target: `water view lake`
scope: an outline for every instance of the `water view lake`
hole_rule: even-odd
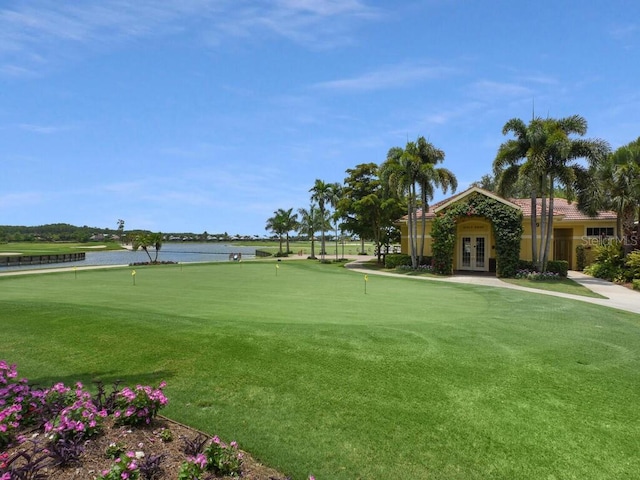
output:
[[[256,248],[214,243],[165,243],[158,253],[158,261],[186,263],[191,262],[216,262],[229,261],[229,255],[241,253],[243,259],[255,259]],[[28,265],[4,267],[0,265],[0,272],[14,270],[52,268],[75,266],[126,265],[139,262],[148,262],[149,258],[143,250],[134,251],[127,250],[107,251],[87,251],[85,260],[83,261],[36,265]],[[150,250],[151,257],[155,258],[155,250]]]

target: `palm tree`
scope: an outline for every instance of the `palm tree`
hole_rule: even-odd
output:
[[[521,119],[510,119],[503,128],[503,134],[513,133],[516,137],[502,144],[494,161],[494,171],[498,180],[498,191],[502,194],[518,179],[528,182],[531,193],[532,260],[543,271],[546,267],[553,229],[554,194],[557,182],[565,188],[569,198],[573,198],[574,192],[585,192],[589,187],[585,184],[588,180],[587,169],[583,164],[585,160],[592,169],[605,158],[609,151],[609,145],[604,140],[575,138],[572,135],[584,136],[587,129],[587,122],[583,117],[575,115],[559,119],[548,119],[534,118],[527,126]],[[537,228],[537,215],[538,197],[540,197],[540,241],[538,245]],[[585,206],[579,201],[577,206],[584,210]]]
[[[308,236],[311,240],[311,259],[315,259],[315,234],[320,228],[320,214],[318,208],[312,203],[308,210],[301,207],[298,211],[300,218],[298,225],[299,232]]]
[[[557,120],[550,119],[545,121],[549,137],[550,153],[547,165],[547,178],[546,193],[549,198],[549,211],[547,217],[547,224],[545,242],[542,259],[543,265],[547,263],[553,232],[553,211],[555,191],[558,185],[564,186],[568,198],[573,199],[576,191],[583,190],[594,181],[589,178],[588,171],[594,171],[608,156],[610,152],[609,144],[605,141],[600,139],[592,139],[576,138],[571,135],[585,136],[587,129],[587,121],[581,116],[575,115]]]
[[[341,218],[339,212],[335,209],[332,216],[333,225],[335,233],[334,237],[335,245],[335,254],[336,258],[335,259],[337,263],[339,260],[338,246],[340,237],[338,232],[341,224],[339,222]]]
[[[617,215],[616,235],[620,239],[630,239],[633,228],[634,222],[640,215],[640,138],[624,146],[620,147],[598,166],[595,173],[601,187],[599,205],[605,208],[610,208],[616,211]],[[632,242],[624,242],[628,245]]]
[[[279,242],[279,254],[282,255],[282,247],[283,235],[286,231],[286,223],[285,218],[283,214],[284,210],[279,208],[278,210],[274,211],[274,215],[267,219],[265,229],[272,232],[278,236]]]
[[[426,214],[428,211],[429,203],[433,198],[435,188],[441,188],[443,195],[450,188],[454,193],[457,188],[457,179],[451,171],[442,167],[436,168],[437,164],[443,162],[445,157],[445,153],[428,142],[423,137],[419,137],[415,144],[417,150],[417,154],[420,159],[420,167],[418,173],[418,182],[420,189],[422,234],[419,249],[420,256],[419,264],[421,264],[424,253],[424,245],[426,234]]]
[[[419,264],[417,251],[420,250],[420,261],[423,255],[426,232],[426,214],[428,210],[428,202],[433,199],[434,188],[442,188],[443,194],[450,188],[455,191],[457,187],[457,179],[452,172],[444,168],[436,168],[436,165],[444,160],[445,153],[425,140],[424,137],[420,137],[414,142],[408,142],[404,150],[399,147],[394,147],[389,150],[387,157],[381,168],[381,177],[398,195],[407,197],[409,249],[412,261],[412,268],[417,268]],[[418,205],[418,198],[422,208],[421,216],[422,226],[422,239],[418,248],[418,219],[417,215]]]
[[[274,212],[274,216],[267,219],[265,229],[274,233],[279,236],[279,252],[282,256],[282,236],[286,235],[286,254],[290,254],[289,241],[289,232],[297,229],[298,227],[297,214],[292,214],[293,208],[287,210],[280,208]]]
[[[343,195],[343,190],[342,186],[338,183],[332,183],[332,194],[329,201],[334,211],[331,217],[334,223],[335,233],[335,238],[336,262],[339,260],[338,255],[338,245],[339,237],[338,232],[339,226],[339,222],[341,219],[341,214],[337,208],[338,205]]]
[[[293,208],[287,210],[279,209],[280,214],[282,217],[283,225],[285,229],[286,243],[286,250],[287,254],[291,253],[289,243],[289,232],[298,230],[298,221],[297,214],[292,214]]]
[[[537,243],[537,198],[539,183],[538,173],[531,168],[525,167],[532,150],[532,136],[528,127],[521,119],[513,118],[506,123],[502,130],[503,136],[512,133],[515,138],[507,140],[500,146],[496,157],[493,163],[494,174],[497,180],[497,190],[500,195],[507,196],[511,185],[515,184],[518,180],[527,185],[530,193],[531,209],[531,216],[530,223],[532,235],[532,260],[534,264],[538,264]]]
[[[118,219],[117,223],[118,227],[118,230],[117,228],[120,243],[123,244],[125,243],[125,237],[124,233],[125,221],[122,219]]]
[[[325,244],[325,236],[327,212],[326,207],[328,205],[334,205],[337,201],[337,192],[339,191],[340,185],[336,183],[327,183],[319,179],[316,179],[313,187],[308,191],[312,193],[311,198],[312,202],[317,202],[321,220],[321,256],[323,261],[326,253]]]
[[[151,263],[157,263],[158,255],[162,245],[163,238],[161,233],[139,233],[134,236],[132,243],[132,247],[135,252],[139,247],[147,254]],[[149,248],[155,248],[155,258],[152,259],[151,255],[149,252]]]
[[[417,222],[416,196],[417,186],[416,188],[420,160],[414,149],[403,149],[399,147],[393,147],[388,151],[386,161],[382,164],[380,172],[382,180],[388,184],[391,190],[396,192],[398,196],[407,198],[407,208],[408,218],[407,222],[408,230],[409,250],[412,261],[412,266],[414,269],[418,267],[415,236],[416,236],[415,226]]]

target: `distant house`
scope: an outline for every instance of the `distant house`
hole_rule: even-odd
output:
[[[576,266],[576,246],[583,244],[588,249],[601,241],[605,237],[614,237],[616,222],[616,213],[609,211],[601,211],[595,218],[579,212],[575,203],[570,203],[565,199],[555,197],[553,233],[549,256],[549,260],[567,260],[570,270]],[[478,214],[471,209],[456,218],[455,241],[453,256],[453,269],[463,271],[495,271],[496,257],[495,249],[496,235],[494,224],[490,219]],[[426,215],[426,230],[424,256],[431,256],[433,252],[431,230],[433,220],[455,206],[468,201],[474,196],[482,196],[492,199],[510,209],[514,209],[522,214],[522,233],[520,241],[520,259],[531,260],[532,237],[531,232],[531,210],[530,199],[505,199],[493,193],[476,187],[472,187],[459,194],[431,205]],[[401,231],[401,253],[409,254],[409,245],[407,215],[398,221]],[[417,232],[421,233],[421,212],[418,212]],[[540,201],[538,200],[538,219],[540,214]],[[540,239],[540,228],[536,232]]]

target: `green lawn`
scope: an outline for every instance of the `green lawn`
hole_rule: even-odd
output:
[[[598,294],[574,281],[568,278],[564,278],[551,280],[538,280],[507,278],[501,280],[511,284],[525,287],[557,292],[578,295],[586,296],[594,298],[607,298],[602,295]]]
[[[122,380],[130,384],[167,382],[167,416],[238,443],[263,462],[301,480],[313,473],[317,479],[611,479],[634,478],[640,470],[638,392],[640,381],[640,316],[571,300],[510,290],[369,275],[368,279],[338,266],[302,261],[264,261],[136,268],[135,285],[129,268],[35,275],[0,277],[0,319],[3,331],[0,357],[18,365],[20,375],[40,384]]]

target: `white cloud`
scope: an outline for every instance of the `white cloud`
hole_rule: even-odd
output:
[[[531,89],[520,84],[499,82],[484,80],[473,83],[472,87],[472,91],[478,96],[482,98],[508,97],[512,98],[515,97],[530,96],[534,93]]]
[[[62,125],[48,125],[26,124],[19,124],[18,128],[32,133],[43,134],[52,134],[65,131],[71,130],[73,127]]]
[[[26,205],[36,205],[42,203],[45,199],[41,192],[22,192],[20,193],[11,193],[0,195],[0,208],[5,209],[17,208],[16,209],[22,208]]]
[[[141,191],[147,188],[146,182],[143,180],[138,181],[134,181],[114,183],[104,185],[96,189],[93,188],[88,191],[90,192],[101,191],[106,192],[112,194],[116,194],[121,197],[125,197],[129,196],[136,195]]]
[[[619,24],[614,26],[609,29],[609,33],[615,40],[624,41],[628,40],[635,36],[640,30],[640,25],[632,23],[628,23],[624,24]]]
[[[456,103],[456,104],[444,107],[429,108],[423,119],[427,126],[434,125],[443,125],[448,124],[459,119],[463,119],[466,121],[470,116],[474,116],[486,106],[480,102],[467,102],[465,103]]]
[[[312,87],[327,90],[349,92],[355,92],[359,91],[366,92],[377,90],[412,86],[426,80],[445,77],[455,73],[453,69],[441,66],[437,66],[402,64],[390,65],[378,70],[366,73],[359,76],[318,83]]]
[[[355,21],[378,18],[377,11],[358,0],[282,0],[278,1],[222,0],[177,0],[158,2],[154,0],[106,0],[97,4],[89,2],[65,2],[46,0],[17,1],[12,7],[0,7],[0,73],[15,76],[31,73],[44,64],[82,52],[103,48],[134,38],[168,35],[179,32],[197,31],[201,38],[211,44],[218,44],[230,37],[261,38],[265,33],[281,36],[313,48],[324,48],[351,41],[350,35]]]
[[[518,77],[518,79],[525,82],[537,84],[542,85],[555,86],[560,84],[557,78],[552,76],[541,74],[532,74],[528,75],[523,75]]]

